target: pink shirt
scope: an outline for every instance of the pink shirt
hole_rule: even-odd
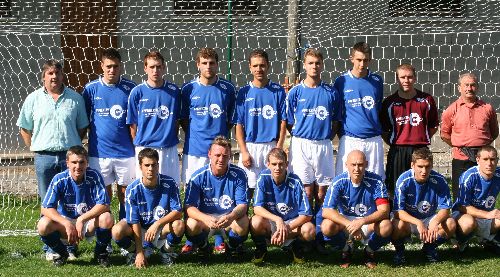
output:
[[[468,146],[469,147],[480,147],[491,143],[498,136],[499,130],[497,116],[492,106],[479,99],[473,103],[465,103],[461,97],[448,107],[442,114],[441,133],[441,137],[451,139],[453,147],[452,156],[454,159],[467,160],[467,156],[462,153],[458,147]]]

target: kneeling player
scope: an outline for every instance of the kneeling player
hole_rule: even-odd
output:
[[[493,146],[484,146],[478,151],[476,159],[478,166],[471,168],[460,176],[458,197],[453,208],[453,216],[457,221],[457,231],[456,235],[459,243],[459,250],[464,251],[468,241],[475,233],[483,241],[486,250],[491,250],[498,255],[500,252],[500,210],[495,208],[496,199],[500,190],[500,169],[497,165],[498,161],[498,152]]]
[[[68,257],[68,253],[62,239],[71,245],[76,245],[79,241],[96,236],[96,244],[94,252],[94,259],[103,266],[109,266],[109,257],[106,248],[111,239],[111,229],[113,225],[113,218],[109,210],[110,199],[106,192],[105,186],[102,176],[95,170],[88,168],[88,153],[82,146],[74,146],[69,148],[66,155],[66,163],[68,169],[56,175],[52,180],[42,205],[41,211],[42,215],[37,227],[42,241],[52,249],[56,254],[52,262],[56,266],[63,265]]]
[[[321,228],[327,242],[342,251],[342,262],[341,267],[346,268],[350,265],[353,248],[352,239],[361,241],[366,245],[364,250],[366,267],[371,268],[377,267],[374,252],[389,242],[392,230],[392,226],[389,217],[390,205],[385,185],[380,176],[366,170],[368,163],[364,153],[358,150],[354,150],[348,154],[346,161],[347,171],[335,177],[333,184],[329,187],[323,206],[323,220]]]
[[[134,181],[127,187],[125,196],[126,198],[126,218],[122,220],[112,228],[113,238],[118,245],[129,252],[128,257],[128,264],[134,263],[137,269],[147,266],[146,255],[143,246],[145,242],[159,249],[162,263],[166,265],[172,265],[176,256],[173,250],[173,246],[181,241],[184,231],[184,225],[181,219],[181,207],[178,187],[173,178],[159,173],[159,155],[156,150],[149,148],[143,148],[138,155],[138,159],[142,177]]]
[[[231,152],[231,144],[224,136],[217,136],[212,143],[208,150],[209,164],[195,171],[187,185],[184,205],[187,214],[186,229],[186,237],[198,248],[202,258],[201,262],[207,262],[212,250],[208,242],[208,234],[221,233],[224,237],[229,230],[228,248],[226,252],[227,258],[231,261],[236,261],[242,251],[242,244],[247,239],[249,220],[247,214],[247,178],[243,169],[229,163]]]
[[[429,262],[437,262],[438,258],[436,248],[441,244],[454,235],[456,226],[455,220],[449,217],[449,210],[451,206],[451,200],[450,191],[446,180],[442,175],[437,172],[432,170],[433,164],[433,157],[431,151],[426,147],[415,150],[412,155],[411,169],[405,172],[398,178],[394,195],[394,208],[393,231],[392,237],[396,252],[394,258],[395,264],[400,265],[406,262],[404,254],[405,246],[405,240],[412,234],[418,236],[423,243],[423,251],[426,257]]]
[[[250,229],[256,248],[253,261],[256,265],[262,263],[267,252],[267,244],[266,239],[270,239],[271,244],[282,246],[287,246],[292,244],[293,259],[295,263],[303,263],[303,248],[302,241],[312,241],[315,237],[315,226],[311,223],[312,213],[309,202],[303,188],[302,183],[297,175],[287,172],[288,163],[286,154],[281,148],[274,148],[267,155],[267,169],[262,172],[257,180],[256,191],[254,199],[254,215],[251,219]]]

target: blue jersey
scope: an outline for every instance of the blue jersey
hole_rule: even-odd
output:
[[[333,86],[337,89],[341,96],[343,107],[341,116],[343,123],[341,134],[363,139],[381,135],[382,131],[379,115],[383,98],[383,81],[382,77],[369,71],[367,75],[362,78],[358,78],[352,75],[351,70],[336,78]]]
[[[133,157],[135,153],[134,148],[130,134],[129,126],[126,124],[128,99],[131,91],[136,85],[135,83],[122,77],[117,84],[107,84],[100,78],[87,84],[84,89],[82,95],[85,101],[86,110],[89,117],[90,124],[89,139],[89,156],[103,158],[124,158]]]
[[[451,200],[450,191],[446,179],[436,171],[432,170],[428,179],[425,183],[418,183],[415,179],[413,169],[410,169],[401,174],[397,181],[394,198],[394,211],[403,210],[407,212],[412,216],[418,219],[423,219],[435,215],[438,209],[451,209]]]
[[[156,188],[152,189],[148,188],[142,183],[141,178],[137,179],[127,186],[125,197],[125,202],[126,220],[128,224],[140,224],[142,228],[147,229],[155,222],[173,211],[177,211],[182,212],[181,203],[179,195],[179,191],[176,182],[169,176],[158,174],[157,183],[158,181]]]
[[[300,84],[292,88],[289,92],[286,99],[286,106],[287,124],[293,125],[291,134],[293,136],[311,140],[318,140],[331,139],[332,135],[332,121],[340,121],[340,100],[339,95],[333,87],[323,82],[314,88],[309,88],[302,81]]]
[[[462,174],[459,181],[459,191],[458,196],[454,204],[453,209],[456,210],[461,206],[472,206],[478,209],[488,211],[495,209],[496,200],[500,190],[500,167],[497,167],[493,176],[490,180],[486,180],[480,175],[478,166],[474,166]]]
[[[337,209],[339,213],[345,216],[365,217],[377,211],[376,200],[380,198],[388,198],[386,187],[380,176],[372,172],[366,171],[361,184],[353,184],[347,171],[334,178],[332,185],[328,188],[323,205],[323,208]]]
[[[282,120],[286,120],[285,105],[285,92],[283,87],[278,84],[269,81],[265,87],[261,88],[253,86],[252,82],[240,89],[238,92],[236,103],[236,108],[233,119],[233,124],[240,124],[244,126],[246,142],[263,143],[274,141],[278,139]]]
[[[93,169],[87,167],[83,182],[79,184],[76,183],[71,176],[68,169],[55,175],[50,184],[46,195],[41,206],[44,208],[52,208],[57,209],[58,213],[66,218],[75,219],[92,209],[96,204],[109,205],[110,203],[110,199],[106,191],[104,182],[100,173]]]
[[[132,91],[129,98],[127,120],[127,124],[137,124],[137,132],[133,143],[137,146],[165,148],[177,145],[179,141],[177,130],[180,108],[180,89],[174,84],[164,80],[163,86],[156,88],[149,86],[146,81],[135,87]]]
[[[226,214],[231,212],[238,204],[247,204],[247,178],[245,172],[237,166],[230,164],[228,171],[225,175],[219,177],[212,174],[209,163],[203,167],[194,172],[187,185],[184,203],[185,207],[189,206],[196,207],[202,212],[206,214]]]
[[[189,127],[185,135],[185,141],[183,153],[194,156],[203,157],[207,156],[209,147],[214,138],[219,135],[228,137],[228,126],[231,122],[234,110],[235,102],[235,89],[233,84],[219,77],[213,85],[204,85],[199,82],[199,78],[196,79],[186,84],[182,88],[182,96],[181,119],[189,119]]]
[[[296,218],[300,215],[312,216],[312,213],[308,199],[303,189],[303,185],[298,176],[292,173],[288,173],[285,180],[282,184],[277,185],[272,177],[269,169],[265,169],[259,176],[255,191],[254,202],[253,206],[259,206],[264,208],[273,214],[279,216],[285,221]]]

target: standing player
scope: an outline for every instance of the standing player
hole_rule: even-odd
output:
[[[350,266],[353,247],[352,242],[348,243],[348,238],[363,241],[366,246],[364,250],[365,258],[365,263],[368,268],[375,268],[377,264],[375,258],[375,252],[389,242],[392,230],[392,226],[389,219],[390,205],[385,185],[379,176],[366,170],[367,166],[367,161],[364,153],[359,150],[354,150],[348,154],[346,162],[347,172],[337,175],[328,190],[323,207],[323,221],[321,225],[322,231],[331,244],[342,251],[342,262],[341,267],[346,268]]]
[[[298,85],[291,89],[286,98],[287,127],[292,136],[289,153],[290,157],[290,168],[301,180],[304,185],[307,196],[311,204],[315,199],[314,210],[318,244],[319,249],[322,249],[322,237],[320,233],[321,215],[321,207],[328,187],[335,175],[333,164],[334,160],[332,140],[337,132],[340,118],[340,106],[339,95],[335,89],[321,80],[321,73],[323,69],[323,56],[320,51],[310,48],[305,51],[303,64],[307,77]]]
[[[172,247],[180,242],[184,232],[184,225],[181,219],[182,218],[178,186],[173,178],[159,173],[159,155],[157,151],[151,148],[143,148],[138,155],[138,161],[142,172],[141,177],[137,179],[127,187],[126,194],[126,219],[122,220],[115,225],[112,230],[113,238],[118,245],[129,252],[128,259],[128,264],[135,264],[136,268],[142,268],[147,266],[147,255],[144,250],[143,243],[147,242],[159,250],[162,263],[166,265],[172,265],[176,256]]]
[[[266,154],[275,147],[282,148],[286,134],[285,93],[284,88],[278,84],[269,80],[267,75],[269,68],[269,61],[268,54],[260,48],[251,52],[249,56],[249,67],[254,79],[238,91],[237,103],[233,123],[236,124],[236,138],[240,151],[240,157],[238,165],[245,170],[248,178],[249,194],[249,199],[251,199],[257,181],[257,177],[266,166]]]
[[[104,75],[87,84],[82,93],[90,121],[89,132],[89,167],[99,170],[107,187],[108,194],[112,199],[112,183],[117,182],[117,194],[119,202],[119,219],[125,218],[124,201],[124,193],[127,185],[135,179],[135,172],[134,147],[130,134],[129,128],[126,123],[128,98],[131,90],[137,85],[133,82],[121,77],[121,56],[116,49],[110,48],[103,51],[101,58],[101,67]]]
[[[231,126],[231,120],[233,115],[236,95],[234,85],[230,82],[217,76],[218,66],[218,54],[213,48],[201,48],[196,55],[196,65],[200,74],[196,79],[182,86],[181,125],[185,133],[185,140],[182,161],[182,183],[187,184],[192,176],[193,172],[206,165],[209,161],[207,156],[209,147],[214,138],[220,135],[228,137]],[[225,246],[221,237],[216,235],[216,252],[221,253],[225,252]],[[184,253],[189,253],[193,250],[189,240],[181,252]]]
[[[382,136],[385,142],[390,146],[387,158],[386,171],[386,183],[388,191],[392,194],[396,180],[402,173],[410,168],[412,152],[416,149],[430,145],[432,136],[436,133],[439,124],[437,108],[433,97],[429,94],[414,88],[416,80],[415,68],[409,64],[401,64],[396,69],[396,76],[399,86],[398,90],[383,100],[380,116],[383,132]]]
[[[496,112],[491,105],[484,102],[477,97],[478,83],[477,77],[471,73],[465,73],[459,76],[458,85],[458,89],[460,93],[460,97],[447,108],[442,114],[441,133],[441,138],[449,145],[453,147],[452,152],[452,186],[453,198],[457,199],[459,180],[461,174],[471,167],[477,165],[476,160],[476,152],[482,146],[488,145],[494,141],[499,135],[499,130]]]
[[[392,241],[395,247],[396,251],[394,258],[395,264],[402,265],[407,261],[404,254],[406,238],[414,234],[423,242],[423,251],[426,257],[429,262],[438,262],[438,257],[436,248],[454,235],[456,227],[456,223],[454,219],[449,217],[449,210],[451,207],[451,200],[450,191],[446,179],[440,174],[432,169],[433,165],[433,157],[431,152],[426,146],[415,150],[412,155],[411,169],[405,172],[398,178],[394,195],[394,212]]]
[[[134,88],[130,94],[128,105],[127,122],[130,126],[131,135],[134,141],[136,155],[145,147],[154,148],[159,154],[159,173],[172,177],[178,185],[180,181],[179,159],[177,150],[178,138],[178,124],[180,108],[180,90],[176,85],[163,79],[165,71],[165,61],[163,56],[158,52],[154,51],[145,55],[144,60],[144,70],[147,75],[147,80]],[[136,171],[136,177],[140,179],[142,171],[137,166]]]
[[[460,181],[458,197],[453,207],[453,216],[457,221],[457,231],[456,236],[459,243],[459,250],[464,251],[470,238],[475,234],[483,240],[485,248],[494,252],[500,255],[500,210],[495,207],[497,197],[500,191],[500,169],[497,165],[498,161],[498,152],[493,146],[484,146],[478,151],[476,159],[478,165],[469,169],[461,176]]]
[[[208,155],[210,162],[193,173],[187,185],[184,203],[184,208],[187,215],[186,226],[186,237],[199,249],[203,262],[207,262],[212,249],[207,240],[209,233],[220,232],[224,237],[229,230],[227,256],[229,260],[237,259],[241,253],[243,243],[247,237],[249,225],[249,220],[247,214],[247,178],[245,172],[240,168],[229,163],[231,152],[231,144],[225,137],[217,136],[209,148]]]
[[[88,153],[82,146],[74,146],[69,148],[66,155],[67,170],[56,175],[52,180],[41,208],[42,216],[39,221],[37,228],[43,242],[51,248],[55,253],[53,260],[54,266],[60,266],[64,264],[69,255],[66,248],[61,239],[72,245],[76,245],[79,241],[96,236],[96,244],[94,252],[94,259],[102,266],[109,267],[109,253],[105,250],[111,239],[111,229],[113,225],[113,218],[109,210],[110,200],[106,192],[105,185],[101,175],[95,170],[88,168]]]
[[[379,118],[379,114],[383,97],[383,81],[382,77],[370,71],[368,67],[371,60],[371,50],[369,45],[364,42],[358,42],[352,47],[350,58],[354,68],[335,79],[334,86],[340,94],[343,105],[343,112],[341,118],[343,123],[336,164],[336,173],[339,174],[346,170],[345,165],[347,154],[354,150],[360,150],[364,152],[367,158],[368,164],[367,170],[381,176],[384,181],[385,177],[383,164],[384,160],[384,154],[382,136],[382,128]]]
[[[302,241],[312,241],[315,237],[315,227],[310,221],[312,217],[312,212],[301,182],[297,175],[287,171],[288,163],[286,153],[280,148],[273,148],[267,155],[266,161],[267,169],[260,174],[257,183],[255,197],[253,206],[254,215],[251,219],[250,227],[252,238],[256,247],[253,262],[258,265],[263,262],[267,252],[267,244],[266,239],[270,239],[272,244],[280,246],[287,246],[292,244],[292,249],[293,259],[295,263],[303,263],[303,248]]]

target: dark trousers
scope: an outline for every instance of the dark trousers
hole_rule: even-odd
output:
[[[472,167],[477,165],[477,163],[469,160],[465,160],[453,159],[452,162],[452,192],[454,200],[456,200],[458,195],[459,187],[459,179],[463,172]]]
[[[386,171],[386,181],[385,181],[388,193],[393,194],[394,192],[395,185],[400,175],[404,172],[410,169],[411,165],[411,160],[412,154],[414,150],[425,146],[420,145],[412,146],[391,145],[388,154],[387,158]]]

